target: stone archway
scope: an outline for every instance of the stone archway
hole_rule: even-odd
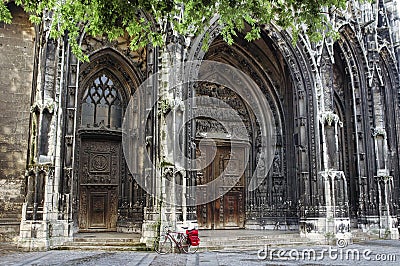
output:
[[[222,197],[206,205],[202,205],[197,208],[197,217],[200,227],[220,229],[233,228],[274,228],[276,223],[289,224],[295,229],[298,222],[294,205],[297,200],[297,186],[291,186],[297,181],[289,178],[293,165],[288,166],[287,162],[295,163],[294,155],[293,122],[290,118],[293,110],[290,106],[292,100],[288,96],[291,89],[291,80],[276,76],[270,77],[261,75],[259,64],[252,58],[251,51],[246,50],[240,45],[229,46],[217,39],[210,47],[204,58],[210,60],[222,62],[233,66],[241,70],[256,81],[258,88],[268,104],[273,116],[272,121],[257,121],[251,105],[242,100],[242,96],[227,88],[219,86],[201,83],[196,85],[196,96],[203,96],[216,97],[222,100],[237,111],[247,130],[246,134],[249,138],[248,142],[243,144],[241,154],[249,153],[249,161],[239,160],[242,166],[248,168],[238,183]],[[224,130],[219,126],[217,121],[205,120],[199,117],[196,121],[196,139],[200,141],[202,135],[214,136],[217,143],[215,159],[205,169],[198,171],[197,185],[202,185],[202,179],[207,182],[211,181],[223,171],[220,159],[229,154],[229,144],[223,141]],[[257,178],[262,180],[256,190],[250,191],[246,188],[255,173],[256,165],[263,162],[263,154],[271,152],[267,146],[263,146],[260,138],[263,138],[261,126],[268,126],[273,128],[273,134],[276,139],[276,145],[272,153],[274,157],[271,169],[263,169]],[[229,125],[229,117],[222,115],[224,110],[214,105],[213,112],[221,113],[218,117]],[[274,66],[269,65],[271,72],[279,72],[278,68],[282,67],[283,71],[287,71],[284,65]],[[204,110],[204,106],[196,106]],[[271,62],[277,58],[270,58]]]
[[[75,173],[76,179],[74,196],[78,203],[75,207],[74,217],[80,232],[114,231],[125,232],[140,232],[143,219],[143,214],[146,194],[133,178],[136,172],[132,173],[128,170],[122,147],[122,121],[131,95],[135,90],[139,81],[135,79],[135,73],[130,65],[120,59],[123,57],[109,48],[92,55],[91,62],[83,65],[79,78],[80,86],[77,98],[77,117],[75,155]],[[140,106],[137,107],[139,113]]]
[[[293,230],[298,229],[305,230],[303,217],[318,217],[318,207],[321,203],[319,193],[322,189],[315,178],[320,167],[317,157],[319,148],[316,141],[318,134],[316,127],[317,100],[314,94],[311,70],[313,63],[306,63],[304,59],[308,50],[290,46],[290,36],[284,32],[279,33],[272,27],[266,27],[261,39],[252,43],[248,43],[238,37],[232,46],[224,45],[218,36],[218,24],[215,19],[211,25],[208,32],[211,37],[208,44],[210,48],[206,53],[200,49],[202,42],[207,40],[203,35],[193,41],[189,56],[189,60],[207,59],[221,62],[234,66],[248,74],[256,83],[272,110],[277,144],[277,148],[271,169],[267,169],[261,185],[254,191],[245,191],[245,220],[244,227],[254,229],[273,229],[276,224],[285,224],[280,228]],[[250,165],[256,165],[261,157],[263,147],[257,146],[257,136],[252,141],[251,146]],[[302,38],[297,45],[303,48],[308,46]],[[251,125],[256,132],[257,121],[253,121]],[[198,92],[194,90],[187,95],[193,95]],[[251,167],[249,177],[255,169]]]
[[[82,231],[94,230],[115,231],[117,227],[118,202],[119,196],[119,188],[121,184],[121,179],[125,179],[124,167],[125,161],[122,153],[121,140],[121,131],[123,110],[126,103],[123,89],[117,78],[110,72],[105,69],[100,69],[84,86],[80,100],[80,122],[78,132],[80,145],[79,150],[78,174],[79,178],[79,229]]]

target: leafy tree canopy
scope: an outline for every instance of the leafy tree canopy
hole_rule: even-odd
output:
[[[227,43],[232,44],[234,36],[243,31],[247,22],[250,28],[244,36],[249,42],[260,37],[260,25],[272,22],[285,29],[291,29],[295,38],[300,30],[305,30],[313,41],[323,38],[321,32],[332,32],[326,15],[337,9],[345,9],[348,0],[244,0],[240,1],[230,0],[41,0],[14,0],[16,4],[22,6],[31,16],[31,21],[39,23],[45,14],[53,16],[51,35],[58,38],[67,32],[74,53],[81,59],[87,59],[82,53],[77,40],[79,35],[83,31],[92,36],[106,35],[112,40],[128,32],[131,42],[131,49],[136,49],[151,43],[155,45],[162,45],[167,25],[172,25],[173,29],[184,35],[197,34],[204,29],[215,14],[219,14],[219,22],[222,28],[221,35]],[[0,21],[11,23],[12,17],[6,5],[12,0],[0,0]],[[154,19],[155,24],[146,19],[143,13]]]

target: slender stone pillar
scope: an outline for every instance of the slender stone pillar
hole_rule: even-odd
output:
[[[319,74],[323,91],[319,114],[319,120],[321,153],[321,168],[318,174],[317,180],[318,184],[318,191],[314,191],[318,200],[315,207],[318,211],[314,213],[315,217],[307,217],[307,228],[303,234],[310,238],[331,242],[338,239],[344,239],[349,242],[351,238],[349,212],[348,208],[347,181],[343,169],[340,169],[339,160],[339,132],[343,125],[338,115],[334,111],[334,104],[333,65],[334,63],[332,39],[328,38],[324,39],[320,48],[320,56],[319,61],[320,65]]]

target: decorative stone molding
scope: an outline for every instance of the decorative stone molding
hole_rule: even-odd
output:
[[[379,181],[388,181],[393,180],[393,176],[390,176],[388,169],[381,169],[377,171],[377,176],[375,176],[376,180]]]
[[[131,50],[129,47],[129,38],[126,33],[125,35],[120,37],[116,40],[112,41],[108,40],[106,36],[99,36],[95,37],[87,35],[85,35],[83,39],[82,44],[83,51],[87,54],[94,54],[97,52],[111,47],[118,52],[126,57],[132,63],[140,69],[140,75],[144,75],[147,67],[146,63],[147,57],[147,49],[143,48],[136,50]]]
[[[25,171],[25,176],[27,176],[35,174],[37,172],[43,172],[47,174],[53,171],[54,171],[54,166],[53,166],[50,164],[32,164],[28,166],[28,167]]]
[[[381,127],[375,127],[377,128],[373,128],[372,131],[372,135],[373,137],[382,136],[385,138],[386,138],[386,132],[385,128]]]
[[[180,99],[175,99],[174,102],[174,107],[178,109],[179,111],[184,112],[185,110],[185,102]]]
[[[53,114],[56,106],[56,102],[52,99],[46,99],[44,102],[44,103],[37,101],[31,106],[30,111],[32,113],[39,111],[37,112],[43,112],[46,110],[51,114]]]
[[[172,167],[165,167],[164,166],[163,177],[169,180],[170,181],[171,181],[173,176],[174,176],[174,168]]]
[[[340,120],[339,116],[331,111],[326,111],[320,114],[320,121],[322,124],[326,124],[331,127],[333,122],[341,127],[343,127],[343,123]]]
[[[328,169],[328,170],[320,172],[320,175],[325,178],[323,179],[334,178],[341,178],[345,179],[345,175],[343,171],[334,170],[332,169]]]

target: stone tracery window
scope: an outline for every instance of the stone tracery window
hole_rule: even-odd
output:
[[[86,127],[99,127],[103,126],[114,129],[118,129],[121,128],[123,111],[123,99],[119,87],[118,82],[114,80],[106,73],[102,73],[91,82],[85,90],[81,102],[82,106],[81,115],[81,126]]]

